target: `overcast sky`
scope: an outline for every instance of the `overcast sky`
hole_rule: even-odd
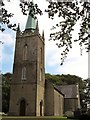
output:
[[[51,41],[49,41],[49,35],[51,31],[52,30],[50,30],[53,25],[61,19],[59,18],[58,20],[57,16],[55,20],[52,20],[48,19],[48,15],[46,14],[45,13],[42,17],[38,16],[39,25],[39,29],[41,35],[43,30],[44,30],[45,34],[45,71],[46,73],[55,74],[67,74],[76,75],[82,77],[83,79],[87,79],[88,77],[88,55],[83,49],[83,54],[81,57],[80,53],[80,49],[78,44],[73,44],[73,50],[72,48],[68,55],[68,56],[65,61],[63,65],[62,66],[60,65],[61,61],[60,62],[61,55],[60,57],[61,51],[61,49],[57,47],[55,42]],[[0,67],[2,67],[1,69],[2,73],[11,72],[12,72],[13,66],[14,53],[15,47],[15,32],[12,31],[7,29],[4,33],[0,32],[0,41],[1,39],[4,43],[2,46],[0,43],[0,61],[2,64]],[[14,23],[20,23],[20,27],[23,32],[24,29],[26,24],[27,18],[27,16],[23,16],[21,12],[20,13],[20,9],[18,6],[18,0],[12,0],[12,2],[6,4],[6,8],[11,12],[14,13],[14,17],[10,20]],[[49,4],[44,1],[46,0],[34,0],[34,4],[35,3],[37,2],[40,8],[44,11],[45,8],[47,8],[47,4]],[[75,27],[75,31],[73,33],[73,38],[77,38],[78,36],[77,31],[78,33],[79,28],[79,24],[81,22],[78,22],[78,23]]]

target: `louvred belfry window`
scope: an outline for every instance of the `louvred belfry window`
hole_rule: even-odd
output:
[[[27,44],[26,44],[23,49],[23,60],[27,60],[27,51],[28,47]]]
[[[22,70],[22,75],[21,79],[24,80],[26,80],[26,67],[23,67]]]
[[[42,69],[40,69],[40,81],[42,81]]]

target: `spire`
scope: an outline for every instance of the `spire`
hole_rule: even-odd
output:
[[[30,11],[29,13],[26,25],[25,30],[29,29],[30,30],[35,30],[36,28],[36,24],[37,20],[32,16],[30,15]],[[32,1],[32,3],[34,3],[33,0]]]
[[[30,15],[29,14],[27,21],[25,30],[30,29],[31,30],[35,30],[36,28],[36,19],[34,18]]]
[[[32,32],[36,31],[34,32],[39,32],[38,20],[32,16],[30,15],[30,11],[29,13],[26,25],[25,30],[31,30]],[[34,4],[33,0],[32,1],[33,5]]]

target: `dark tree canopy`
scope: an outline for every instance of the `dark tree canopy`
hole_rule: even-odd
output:
[[[12,77],[12,74],[8,73],[7,73],[3,75],[2,76],[2,111],[6,113],[9,111],[9,107],[10,95],[10,85]]]
[[[65,74],[59,75],[60,74],[56,75],[52,75],[48,73],[46,74],[45,75],[45,79],[50,81],[52,84],[57,85],[66,85],[75,84],[79,84],[80,98],[81,106],[83,106],[83,104],[87,104],[90,105],[90,81],[88,80],[84,80],[80,77],[75,75],[69,75],[71,74],[63,75]],[[3,74],[2,77],[2,111],[6,113],[7,113],[9,109],[10,93],[10,85],[12,78],[12,74],[10,73],[5,73],[7,74]]]
[[[87,104],[90,109],[90,79],[86,79],[88,80],[85,80],[86,84],[85,89],[85,97],[84,102],[87,103]]]

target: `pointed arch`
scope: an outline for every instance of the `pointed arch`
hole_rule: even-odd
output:
[[[26,110],[26,103],[25,99],[21,99],[20,102],[20,114],[19,112],[20,116],[25,116]]]
[[[42,116],[42,112],[43,100],[41,100],[40,103],[40,116]]]
[[[21,78],[22,80],[26,80],[26,67],[24,67],[26,66],[22,67],[22,74]]]

